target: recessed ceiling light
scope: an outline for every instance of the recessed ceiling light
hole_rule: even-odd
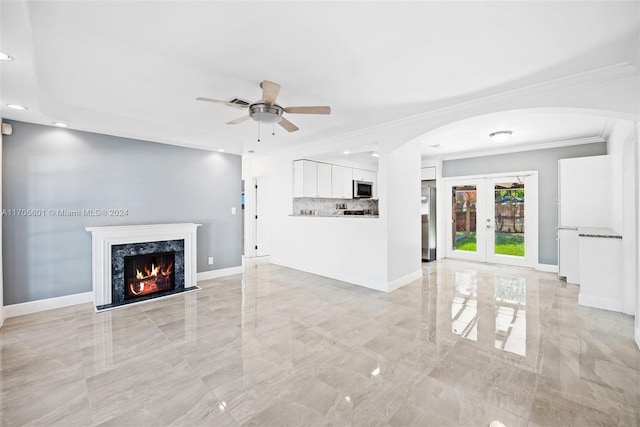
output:
[[[345,155],[349,155],[350,153],[350,151],[346,150],[342,153]]]
[[[248,154],[253,154],[256,152],[254,150],[250,150],[249,149]]]
[[[379,157],[379,153],[375,152],[373,152],[372,151],[371,156],[375,157]]]
[[[217,151],[221,152],[225,152],[225,150],[224,149],[220,149]]]
[[[7,104],[7,108],[8,107],[15,110],[28,110],[28,108],[24,106],[15,104]]]
[[[508,130],[503,130],[501,131],[497,131],[490,134],[489,135],[490,138],[494,141],[498,143],[500,143],[504,142],[509,139],[513,132],[514,131]]]
[[[70,126],[70,125],[64,122],[55,121],[57,122],[53,122],[53,125],[57,127],[66,128]]]
[[[0,51],[0,61],[10,61],[14,59],[12,56],[2,51]]]
[[[429,146],[432,148],[436,148],[436,149],[440,147],[440,144],[434,144]]]

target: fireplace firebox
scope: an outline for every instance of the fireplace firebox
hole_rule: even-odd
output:
[[[184,240],[175,240],[144,242],[116,245],[111,245],[112,254],[111,258],[112,268],[112,302],[107,306],[98,306],[98,310],[182,292],[191,288],[185,288],[185,262]]]
[[[175,287],[175,276],[173,268],[175,263],[175,254],[172,252],[166,252],[147,255],[142,255],[128,256],[124,257],[124,277],[125,285],[124,300],[136,299],[146,295],[173,291]]]

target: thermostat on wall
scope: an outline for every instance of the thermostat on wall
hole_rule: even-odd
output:
[[[12,127],[10,124],[6,123],[2,123],[1,126],[1,131],[2,135],[11,135],[12,133]]]

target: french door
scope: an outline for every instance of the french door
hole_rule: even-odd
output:
[[[446,181],[445,206],[445,217],[450,219],[446,226],[445,239],[447,257],[519,266],[534,267],[537,261],[538,233],[537,204],[537,172],[524,172],[520,174],[470,178],[454,178]]]

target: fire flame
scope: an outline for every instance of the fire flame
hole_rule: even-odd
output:
[[[157,277],[160,268],[155,266],[153,263],[150,271],[145,268],[146,277],[142,272],[140,272],[137,268],[136,271],[136,279],[146,279],[152,277]]]
[[[133,283],[129,284],[129,288],[132,294],[137,296],[149,293],[157,288],[157,285],[163,286],[164,283],[168,283],[169,277],[172,272],[173,263],[156,266],[153,262],[150,269],[146,264],[142,271],[136,268],[136,280],[139,282],[135,284]]]

